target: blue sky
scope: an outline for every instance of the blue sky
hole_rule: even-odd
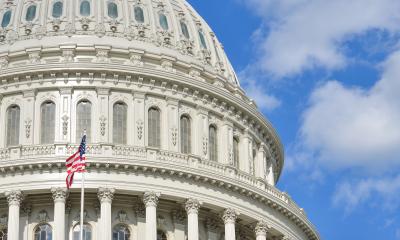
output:
[[[371,240],[400,240],[400,36],[400,1],[394,0],[188,0],[206,20],[217,34],[238,74],[243,88],[256,100],[261,110],[276,128],[284,144],[286,157],[285,168],[277,188],[287,192],[302,206],[325,240],[352,240],[356,239]]]

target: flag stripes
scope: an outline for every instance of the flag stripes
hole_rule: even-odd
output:
[[[66,184],[68,189],[72,186],[74,174],[76,172],[80,173],[85,172],[86,166],[86,159],[85,155],[86,151],[86,136],[85,134],[82,138],[78,151],[76,152],[67,159],[66,162],[67,173]]]

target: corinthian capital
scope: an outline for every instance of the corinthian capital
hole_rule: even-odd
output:
[[[202,203],[196,199],[192,198],[188,198],[185,204],[185,209],[187,212],[187,214],[198,214],[198,211]]]
[[[255,230],[256,236],[266,236],[269,228],[268,224],[263,220],[259,221],[256,225]]]
[[[54,202],[61,202],[65,203],[68,196],[68,192],[66,188],[58,187],[55,187],[51,188],[52,195]]]
[[[13,205],[20,206],[21,203],[23,199],[23,194],[20,190],[16,190],[14,191],[9,191],[5,192],[5,195],[7,199],[8,203],[10,206]]]
[[[229,208],[227,210],[226,208],[224,212],[223,213],[222,218],[225,224],[231,223],[235,223],[237,218],[239,215],[239,214],[235,209]]]
[[[103,202],[107,202],[111,203],[114,197],[115,189],[111,188],[99,188],[98,193],[97,195],[100,202],[103,203]]]
[[[151,206],[156,207],[158,203],[158,200],[161,194],[160,193],[152,192],[145,192],[143,196],[143,201],[146,207],[150,207]]]

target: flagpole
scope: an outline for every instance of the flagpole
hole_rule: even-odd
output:
[[[81,186],[81,203],[80,220],[80,240],[83,240],[83,234],[84,216],[84,198],[85,180],[85,171],[82,171],[81,177],[82,175]],[[86,135],[86,129],[85,129],[83,134]]]

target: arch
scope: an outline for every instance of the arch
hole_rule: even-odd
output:
[[[28,7],[26,11],[26,13],[25,20],[28,21],[32,21],[34,20],[36,16],[36,11],[37,7],[36,5],[32,5]]]
[[[217,127],[213,124],[209,126],[209,160],[214,161],[218,161],[218,136]]]
[[[203,34],[202,30],[199,30],[198,32],[201,45],[201,46],[203,49],[207,49],[207,45],[204,34]]]
[[[82,2],[81,0],[80,7],[80,15],[85,17],[90,16],[91,12],[91,6],[89,1],[87,0],[83,0]]]
[[[52,228],[49,224],[45,223],[46,224],[41,224],[37,226],[34,232],[34,240],[51,240],[53,239],[53,235]]]
[[[62,1],[58,1],[53,4],[52,15],[52,17],[56,18],[60,18],[62,16],[63,12],[63,3]]]
[[[190,37],[189,31],[187,25],[184,21],[180,21],[181,30],[183,35],[186,39],[189,39]]]
[[[140,23],[144,23],[145,19],[144,18],[144,13],[143,8],[139,6],[135,6],[134,9],[134,17],[136,22]]]
[[[163,30],[167,31],[169,28],[168,20],[165,14],[163,13],[159,13],[159,23],[161,27]]]
[[[161,145],[161,132],[160,134],[161,128],[161,111],[158,109],[160,108],[152,107],[148,109],[148,145],[151,147],[155,147],[159,148]]]
[[[114,19],[118,18],[118,7],[116,3],[114,2],[109,2],[107,6],[108,15],[109,17]]]
[[[127,112],[128,106],[123,102],[116,102],[113,106],[113,143],[116,144],[126,144],[127,142]]]
[[[12,105],[7,109],[6,132],[6,140],[7,146],[15,146],[19,144],[20,123],[20,107],[17,105]]]
[[[234,137],[233,140],[233,164],[235,167],[239,167],[239,139],[236,137]]]
[[[92,240],[92,228],[90,224],[86,223],[84,223],[83,226],[83,240]],[[79,222],[78,225],[77,223],[73,229],[73,240],[80,240],[80,231],[81,227]]]
[[[159,229],[157,231],[157,240],[167,240],[167,236],[165,232]]]
[[[76,107],[76,141],[78,144],[81,140],[82,135],[85,130],[86,132],[88,142],[89,141],[91,137],[91,126],[92,108],[92,104],[89,100],[85,99],[79,101]]]
[[[55,137],[55,122],[56,106],[54,102],[50,101],[45,101],[45,102],[41,104],[40,111],[41,116],[40,119],[40,143],[43,144],[49,144],[54,143]]]
[[[7,234],[8,232],[7,227],[2,227],[4,228],[0,228],[0,240],[7,240]]]
[[[119,224],[115,226],[114,227],[112,233],[112,240],[129,240],[130,238],[131,233],[129,227],[123,224]]]
[[[191,121],[189,116],[185,114],[186,115],[182,115],[180,119],[180,133],[181,139],[180,137],[181,143],[181,152],[184,153],[191,153]]]
[[[6,28],[9,24],[11,20],[12,12],[13,11],[9,10],[7,11],[3,14],[2,23],[1,21],[1,26],[2,28]]]

